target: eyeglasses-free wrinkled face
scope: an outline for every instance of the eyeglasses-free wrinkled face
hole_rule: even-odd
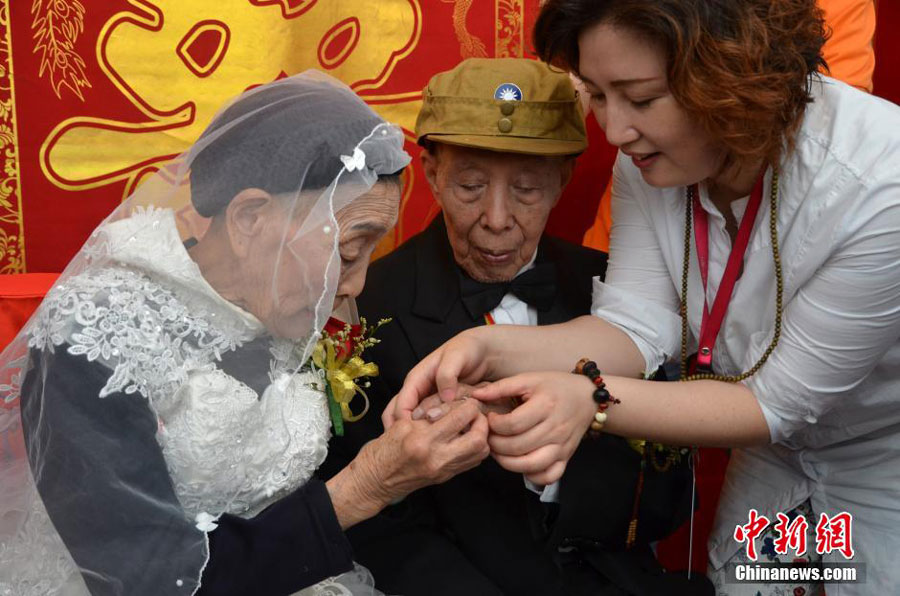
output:
[[[200,258],[204,274],[226,298],[253,314],[275,336],[295,339],[304,335],[314,322],[317,296],[309,293],[310,279],[325,275],[324,267],[330,258],[337,233],[340,262],[334,264],[337,281],[335,308],[346,298],[357,296],[362,290],[370,257],[378,242],[396,222],[401,190],[399,183],[389,180],[376,183],[371,190],[355,199],[335,214],[335,222],[325,221],[313,226],[308,225],[305,212],[291,212],[293,198],[283,199],[256,189],[247,189],[236,196],[222,215],[215,218],[206,237],[191,252],[206,250],[214,245],[219,255],[229,254],[230,258],[213,262]],[[289,250],[280,250],[287,238]]]
[[[521,155],[441,144],[423,154],[423,167],[435,198],[441,206],[455,260],[473,279],[486,282],[509,281],[532,258],[552,209],[571,175],[574,164],[574,158]]]

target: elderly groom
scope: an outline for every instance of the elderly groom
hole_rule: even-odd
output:
[[[543,235],[546,220],[573,172],[575,157],[586,148],[586,133],[576,93],[567,75],[553,72],[541,63],[523,59],[469,59],[452,70],[435,75],[426,88],[416,128],[424,173],[441,211],[428,228],[370,267],[366,288],[358,301],[360,313],[370,319],[394,318],[380,333],[382,342],[369,353],[382,370],[369,392],[373,412],[359,423],[347,425],[346,437],[333,440],[324,471],[350,459],[364,442],[381,434],[378,415],[401,385],[410,367],[454,335],[478,324],[542,325],[562,322],[590,312],[592,277],[604,275],[607,255]],[[649,465],[639,491],[640,455],[619,437],[605,436],[582,442],[559,485],[542,491],[490,460],[444,484],[413,495],[347,533],[358,560],[372,571],[378,588],[385,592],[407,594],[690,594],[678,577],[662,574],[647,544],[671,531],[676,509],[685,502],[684,477],[654,473]],[[637,543],[626,550],[628,525],[637,518]]]

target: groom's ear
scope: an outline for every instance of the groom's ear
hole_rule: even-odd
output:
[[[226,209],[225,218],[226,227],[232,250],[237,257],[246,257],[254,238],[258,238],[269,219],[268,215],[274,206],[274,198],[266,191],[256,188],[249,188],[243,190],[234,197]]]
[[[420,154],[420,158],[426,181],[429,186],[436,201],[440,202],[441,199],[438,190],[437,181],[439,160],[437,144],[431,143],[428,147],[422,150]]]

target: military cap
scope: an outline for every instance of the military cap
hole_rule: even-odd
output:
[[[503,152],[544,155],[566,155],[579,154],[587,148],[587,138],[582,109],[568,74],[550,69],[546,64],[535,60],[516,58],[472,58],[463,61],[453,69],[434,75],[423,92],[423,104],[417,119],[415,132],[420,145],[425,140]]]

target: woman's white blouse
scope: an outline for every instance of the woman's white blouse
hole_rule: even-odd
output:
[[[808,108],[793,152],[785,158],[779,171],[777,225],[784,279],[784,313],[780,342],[762,369],[744,382],[760,403],[771,433],[772,446],[734,452],[716,529],[710,544],[712,565],[719,567],[738,547],[731,537],[735,524],[745,523],[751,506],[771,517],[812,496],[816,511],[850,510],[861,524],[877,526],[888,517],[894,530],[900,526],[900,433],[900,158],[900,108],[824,76],[811,84],[815,101]],[[642,351],[648,373],[666,361],[680,358],[681,329],[678,315],[684,251],[685,188],[661,189],[648,186],[633,163],[620,153],[614,171],[610,260],[605,284],[595,278],[593,313],[625,331]],[[717,372],[734,375],[752,367],[773,338],[776,285],[770,240],[768,191],[772,170],[766,173],[766,196],[751,237],[744,267],[715,347],[713,365]],[[709,305],[713,303],[731,247],[723,218],[700,185],[700,202],[709,215]],[[688,298],[689,354],[696,349],[704,296],[692,237]],[[863,470],[874,459],[894,468],[889,474]],[[735,214],[740,219],[747,199],[736,203]]]

